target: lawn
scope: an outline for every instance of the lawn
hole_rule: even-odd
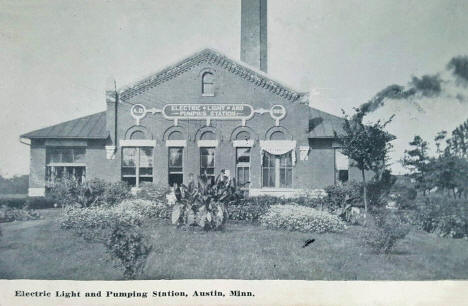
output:
[[[360,245],[358,238],[358,227],[351,227],[343,233],[311,234],[270,230],[258,226],[229,222],[224,232],[207,232],[178,229],[164,221],[153,221],[144,228],[153,239],[154,248],[141,279],[291,279],[318,280],[422,280],[449,279],[468,279],[468,240],[442,238],[422,232],[413,231],[402,241],[398,243],[393,253],[388,255],[376,255],[369,249]],[[0,243],[0,279],[61,279],[84,280],[113,280],[122,279],[122,271],[113,267],[100,244],[92,244],[61,229],[57,220],[60,210],[49,209],[40,211],[44,218],[40,220],[5,223],[0,224],[3,234]],[[302,249],[303,241],[314,237],[316,242]]]

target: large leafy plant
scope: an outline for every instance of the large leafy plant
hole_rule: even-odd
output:
[[[178,226],[198,226],[205,230],[218,230],[223,229],[228,217],[228,213],[226,207],[231,202],[241,200],[242,194],[237,188],[235,179],[222,176],[218,176],[218,178],[213,182],[204,177],[199,178],[197,182],[193,181],[187,186],[183,185],[175,187],[175,195],[177,200],[172,212],[172,223]]]

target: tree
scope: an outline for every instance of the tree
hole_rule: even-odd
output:
[[[410,171],[408,176],[416,181],[416,189],[422,190],[425,196],[426,190],[431,189],[429,178],[430,168],[430,161],[428,153],[428,143],[419,136],[417,134],[409,144],[412,148],[408,150],[405,150],[403,159],[401,160],[403,166]],[[442,137],[440,132],[438,136]]]
[[[453,156],[455,155],[461,158],[468,158],[468,119],[460,125],[454,130],[452,132],[451,138],[447,140],[447,148]]]
[[[356,113],[350,118],[343,110],[345,120],[343,127],[343,133],[339,134],[335,133],[335,137],[342,147],[342,153],[350,158],[351,164],[361,170],[363,186],[363,196],[366,215],[368,210],[367,190],[366,181],[366,171],[372,170],[378,176],[384,172],[388,159],[388,153],[392,146],[389,142],[396,138],[385,130],[386,125],[391,122],[393,116],[383,124],[380,120],[374,123],[364,124],[363,119],[366,113],[363,110],[354,108]]]

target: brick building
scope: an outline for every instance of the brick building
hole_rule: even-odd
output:
[[[137,187],[145,181],[160,185],[188,182],[190,174],[214,176],[224,169],[241,183],[248,182],[249,193],[253,195],[262,194],[291,195],[304,190],[319,189],[360,174],[356,169],[348,169],[348,160],[341,155],[334,139],[334,131],[340,132],[343,119],[316,109],[306,93],[294,90],[269,77],[266,72],[267,64],[266,0],[242,0],[241,25],[241,61],[239,62],[211,49],[205,49],[149,77],[123,88],[106,91],[106,111],[27,133],[20,137],[30,139],[30,196],[43,195],[47,186],[62,177],[71,176],[79,180],[98,178],[110,181],[123,180]]]

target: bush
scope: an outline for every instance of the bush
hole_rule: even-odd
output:
[[[446,198],[442,196],[433,196],[429,197],[417,199],[416,204],[416,208],[411,222],[418,227],[418,228],[427,232],[434,233],[442,237],[460,238],[468,236],[468,201],[466,200]]]
[[[328,211],[333,212],[341,208],[343,208],[349,205],[354,206],[361,206],[363,205],[361,196],[362,192],[362,188],[361,184],[353,181],[340,185],[330,185],[325,188],[326,196],[323,200]]]
[[[166,195],[171,191],[167,188],[163,187],[161,187],[152,183],[148,183],[144,182],[146,183],[141,184],[140,189],[137,194],[137,198],[148,200],[152,201],[161,202],[166,200]]]
[[[99,179],[94,179],[81,183],[73,179],[65,179],[56,183],[48,191],[48,196],[62,206],[74,205],[77,204],[81,207],[88,207],[94,205],[115,205],[124,199],[131,197],[130,190],[130,186],[124,182],[109,183]]]
[[[254,223],[258,222],[259,218],[267,212],[270,206],[271,205],[260,202],[256,202],[255,199],[251,201],[243,201],[239,203],[226,206],[228,214],[230,220],[241,221],[246,221]]]
[[[148,200],[140,199],[126,199],[119,204],[118,208],[125,211],[131,211],[139,215],[143,218],[155,218],[170,219],[172,211],[172,207],[164,202],[156,202]]]
[[[95,240],[104,241],[108,239],[109,231],[113,224],[118,224],[123,223],[137,226],[142,224],[145,219],[158,217],[161,218],[169,218],[171,212],[171,208],[163,203],[157,203],[146,200],[138,199],[128,199],[115,206],[94,206],[83,208],[75,206],[67,206],[65,209],[61,219],[61,224],[62,228],[73,231],[87,240]]]
[[[66,206],[61,222],[62,228],[69,230],[89,241],[104,243],[107,253],[124,269],[124,277],[127,279],[135,279],[142,271],[147,258],[151,250],[151,245],[144,235],[141,226],[146,218],[161,214],[161,204],[156,204],[150,201],[138,199],[125,200],[117,206],[93,206],[82,208],[75,206]],[[168,215],[167,208],[165,214]]]
[[[116,222],[118,223],[112,224],[111,231],[109,236],[105,243],[107,253],[123,267],[125,279],[136,279],[137,276],[142,273],[146,260],[152,249],[152,247],[148,240],[146,239],[140,226],[136,226],[123,222]]]
[[[46,197],[28,197],[25,203],[25,207],[31,209],[43,209],[52,208],[56,207],[56,201],[50,198]]]
[[[260,218],[260,223],[266,227],[276,229],[283,229],[292,231],[311,232],[323,233],[324,232],[339,232],[344,230],[346,226],[338,217],[327,212],[292,204],[288,205],[273,205],[265,215]]]
[[[19,209],[24,207],[25,205],[26,199],[24,198],[0,198],[0,206],[4,206],[12,208],[16,208]]]
[[[3,205],[1,209],[0,207],[0,223],[6,222],[21,221],[35,220],[40,219],[40,215],[36,211],[28,209],[20,208],[20,209],[8,207]]]
[[[366,245],[372,248],[376,253],[381,254],[386,253],[384,254],[390,253],[393,248],[398,241],[405,238],[410,229],[409,225],[405,224],[398,215],[383,209],[379,211],[374,211],[373,215],[369,215],[366,226],[361,233],[361,241]]]

